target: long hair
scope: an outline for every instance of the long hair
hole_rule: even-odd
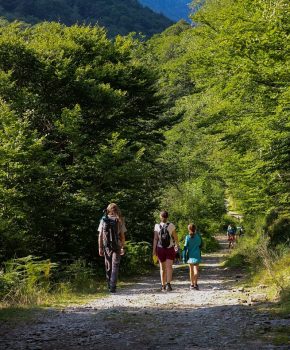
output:
[[[114,216],[118,218],[120,224],[122,225],[124,223],[124,219],[123,217],[120,209],[116,203],[110,203],[107,208],[107,214],[110,215]]]

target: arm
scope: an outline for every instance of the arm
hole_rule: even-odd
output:
[[[121,248],[122,249],[124,249],[125,245],[125,232],[121,232],[120,234]]]
[[[158,236],[158,232],[156,231],[154,231],[153,247],[153,256],[157,256],[156,249],[157,251]]]
[[[125,234],[127,231],[125,223],[125,221],[123,218],[122,222],[119,222],[119,236],[120,246],[121,252],[120,250],[121,255],[123,255],[125,254],[124,250],[125,246]]]
[[[100,256],[104,256],[103,241],[102,236],[102,232],[103,231],[99,232],[98,240],[99,250],[99,254]]]

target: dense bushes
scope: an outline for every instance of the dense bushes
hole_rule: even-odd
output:
[[[103,263],[103,258],[99,267],[88,263],[82,259],[60,264],[51,263],[51,260],[41,260],[37,257],[29,256],[24,258],[12,259],[3,264],[3,268],[0,272],[0,302],[5,305],[40,305],[53,303],[63,295],[88,293],[94,293],[103,290],[105,275]],[[122,257],[121,270],[122,276],[132,276],[149,271],[153,267],[152,256],[152,249],[150,244],[146,242],[132,243],[134,242],[127,242],[126,247],[126,255]]]
[[[269,286],[271,291],[275,297],[279,296],[285,298],[286,293],[289,297],[290,278],[289,280],[290,252],[289,246],[282,244],[274,246],[271,243],[270,238],[265,235],[258,232],[254,233],[249,232],[239,240],[238,243],[227,260],[226,265],[231,267],[242,268],[249,272],[252,280],[253,284],[259,284],[263,283]]]
[[[96,257],[96,231],[103,207],[110,201],[117,201],[124,213],[128,227],[129,251],[123,262],[128,271],[139,267],[136,257],[139,253],[149,265],[149,248],[146,244],[134,245],[138,241],[152,241],[153,216],[161,207],[168,210],[181,238],[185,236],[187,224],[194,222],[211,248],[212,235],[225,228],[226,197],[234,198],[236,209],[244,214],[246,233],[235,252],[236,260],[252,267],[264,266],[269,271],[276,266],[272,254],[278,254],[277,245],[287,243],[289,236],[289,79],[287,41],[289,30],[289,1],[206,0],[194,16],[195,27],[181,22],[142,45],[131,37],[108,40],[103,29],[46,23],[32,27],[17,23],[12,24],[0,23],[0,202],[0,260],[31,254],[56,259],[63,253],[76,262],[79,258],[101,265]],[[280,259],[286,259],[284,252]]]
[[[1,301],[10,305],[24,304],[40,304],[47,295],[51,288],[51,280],[52,270],[56,268],[56,264],[52,264],[49,260],[42,261],[32,256],[28,256],[28,257],[16,259],[11,259],[4,264],[4,270],[0,270],[0,301]]]
[[[126,255],[122,258],[121,267],[121,271],[122,275],[126,275],[128,276],[143,273],[150,270],[152,267],[153,262],[152,261],[152,248],[151,243],[145,242],[134,243],[132,242],[126,242]]]
[[[289,163],[289,71],[287,47],[290,8],[289,1],[206,0],[196,13],[192,16],[195,25],[192,29],[181,22],[149,40],[147,44],[149,53],[144,58],[149,62],[155,62],[163,73],[159,80],[160,89],[168,98],[172,107],[167,115],[180,121],[166,133],[167,146],[162,158],[168,173],[168,186],[164,189],[163,204],[173,216],[172,221],[176,222],[181,230],[190,221],[196,222],[201,232],[212,232],[212,228],[225,222],[222,216],[226,213],[225,197],[234,199],[237,211],[243,214],[246,232],[256,232],[259,236],[265,233],[271,237],[272,246],[288,240],[290,235],[289,224]],[[264,226],[264,221],[267,213],[272,208],[277,215]]]
[[[270,242],[272,246],[275,246],[281,243],[284,243],[290,245],[290,217],[286,214],[281,213],[281,210],[274,208],[270,210],[269,210],[268,214],[267,214],[265,219],[264,230],[270,238]]]
[[[160,121],[163,107],[157,92],[155,73],[134,57],[134,50],[140,44],[130,37],[126,38],[118,37],[114,42],[108,39],[103,29],[96,27],[65,26],[55,23],[45,23],[31,27],[18,23],[11,24],[1,23],[0,28],[0,195],[0,262],[15,256],[20,257],[31,254],[58,260],[61,253],[66,253],[72,260],[82,258],[88,261],[96,261],[97,243],[97,230],[103,208],[111,201],[117,201],[125,216],[128,229],[127,239],[135,241],[150,239],[153,213],[158,205],[156,198],[161,185],[155,181],[159,166],[156,160],[162,140]]]

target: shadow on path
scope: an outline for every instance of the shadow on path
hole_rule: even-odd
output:
[[[46,311],[34,322],[26,326],[12,329],[9,324],[4,323],[0,324],[0,349],[35,350],[75,350],[84,349],[88,350],[101,349],[107,350],[122,349],[192,349],[276,349],[287,350],[289,345],[273,345],[267,342],[267,332],[277,326],[267,313],[258,312],[255,308],[241,304],[232,289],[235,282],[235,275],[223,269],[219,265],[223,258],[224,250],[219,252],[204,256],[200,281],[200,291],[189,291],[189,282],[188,269],[187,265],[177,265],[174,269],[173,293],[159,293],[160,282],[158,269],[151,276],[147,276],[120,289],[117,294],[96,300],[85,306],[68,308],[62,312],[54,310]],[[279,327],[289,327],[289,320],[280,320]]]

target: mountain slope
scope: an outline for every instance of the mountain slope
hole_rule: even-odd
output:
[[[137,0],[37,0],[0,0],[0,16],[7,18],[9,20],[19,19],[32,24],[45,20],[50,21],[59,21],[67,25],[71,25],[75,23],[80,23],[93,24],[98,23],[108,29],[109,35],[124,34],[134,31],[138,33],[141,32],[146,35],[149,36],[162,31],[173,23],[163,15],[155,13],[150,9],[141,5]]]
[[[190,12],[189,3],[190,5],[191,0],[139,0],[143,5],[147,6],[155,11],[155,12],[164,14],[166,16],[171,19],[175,21],[182,19],[188,20],[188,19]]]

